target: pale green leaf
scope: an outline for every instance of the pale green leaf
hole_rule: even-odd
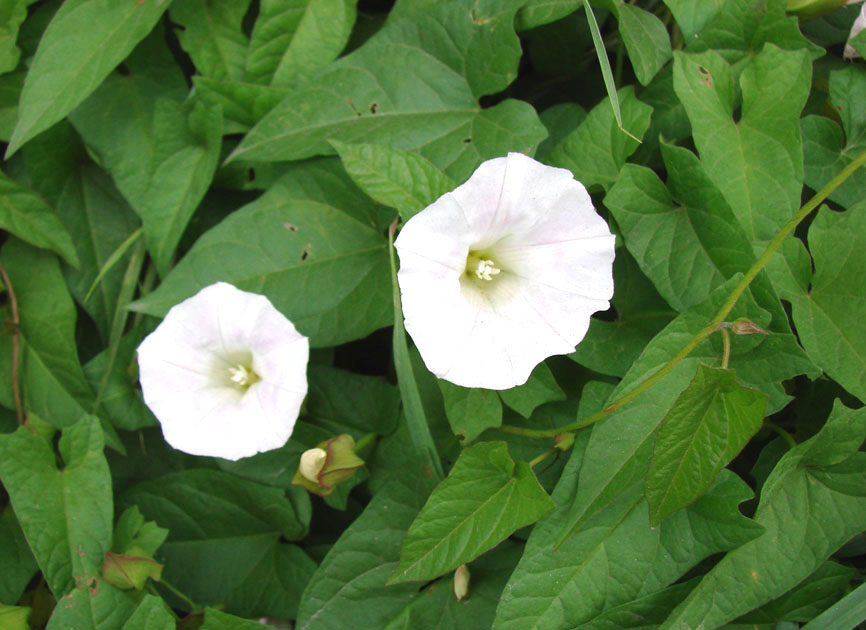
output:
[[[146,594],[139,604],[135,611],[129,618],[123,626],[121,630],[175,630],[176,626],[175,619],[171,612],[163,600],[153,595]]]
[[[653,452],[645,480],[645,493],[649,506],[651,524],[655,525],[674,512],[690,504],[706,491],[724,466],[740,452],[749,440],[761,428],[767,401],[767,394],[739,385],[734,370],[715,368],[700,364],[694,379],[680,395],[663,420],[656,436]]]
[[[500,391],[499,395],[505,404],[526,418],[530,417],[535,409],[545,403],[567,399],[565,394],[557,383],[552,373],[545,363],[540,363],[533,371],[525,384],[506,390]]]
[[[476,558],[499,543],[519,528],[533,523],[553,508],[552,500],[541,487],[527,463],[512,461],[505,442],[485,442],[463,449],[448,477],[437,486],[409,530],[401,548],[400,563],[389,579],[389,583],[432,579]]]
[[[387,206],[397,209],[403,221],[406,221],[458,185],[454,181],[425,158],[417,154],[384,145],[368,144],[348,144],[331,140],[332,146],[336,149],[349,175],[358,186],[373,199]]]
[[[15,69],[18,64],[21,52],[16,44],[18,29],[27,16],[27,10],[28,0],[1,0],[0,5],[0,75]]]
[[[68,630],[72,627],[76,630],[114,630],[122,626],[135,609],[135,602],[123,592],[100,578],[84,575],[75,589],[58,600],[45,630]]]
[[[809,245],[814,261],[815,271],[808,294],[803,294],[792,300],[794,321],[804,347],[809,355],[826,373],[861,400],[866,400],[866,298],[861,281],[866,271],[866,204],[860,203],[847,212],[839,214],[823,207],[809,228]]]
[[[19,117],[6,153],[7,157],[17,151],[20,146],[64,117],[86,98],[153,28],[169,4],[168,0],[156,0],[145,2],[129,2],[125,0],[69,0],[63,3],[51,21],[40,42],[23,87],[19,109]]]
[[[110,473],[103,452],[103,434],[98,421],[92,417],[87,417],[64,431],[59,445],[64,469],[58,469],[57,457],[50,443],[21,426],[15,433],[0,436],[0,477],[9,494],[27,540],[52,591],[58,599],[69,592],[79,583],[95,577],[111,544],[113,515]]]
[[[674,87],[688,114],[694,133],[694,140],[707,173],[722,193],[752,242],[769,240],[799,208],[803,177],[799,117],[811,85],[811,67],[809,55],[804,51],[786,51],[769,44],[743,70],[739,80],[742,97],[740,120],[733,119],[737,87],[733,68],[715,51],[698,54],[678,53],[674,55]],[[786,77],[785,81],[774,80],[780,76]]]
[[[866,479],[866,455],[855,450],[866,436],[866,410],[850,410],[837,401],[823,430],[783,456],[764,485],[754,519],[766,529],[764,534],[730,552],[717,563],[662,625],[662,630],[682,630],[699,627],[717,627],[791,589],[819,567],[833,552],[854,535],[866,529],[866,497],[862,492]],[[810,457],[812,453],[826,452],[826,445],[840,436],[845,436],[846,446],[835,449],[835,455],[847,455],[848,459],[839,464],[828,463],[821,455]],[[791,553],[791,549],[808,549],[808,553]],[[725,593],[726,597],[719,599],[718,593]]]
[[[686,41],[691,41],[709,23],[720,13],[727,0],[704,0],[698,3],[691,0],[664,0],[665,5],[670,9]]]
[[[207,607],[204,612],[204,622],[201,627],[201,630],[272,630],[272,626],[257,621],[245,619],[235,616],[213,608]]]
[[[622,2],[616,5],[620,32],[638,81],[643,85],[647,85],[655,75],[672,57],[670,40],[665,26],[659,18],[651,12],[628,3]]]
[[[0,603],[0,624],[6,630],[30,630],[28,619],[32,611],[31,607],[7,605]]]

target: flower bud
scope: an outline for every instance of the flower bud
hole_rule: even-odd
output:
[[[575,439],[574,433],[568,432],[564,432],[556,435],[554,439],[554,447],[562,451],[566,451],[572,447]]]
[[[142,590],[148,578],[159,582],[163,566],[150,558],[125,555],[106,552],[102,572],[104,580],[109,583],[123,590],[131,589]]]
[[[301,485],[312,493],[322,496],[329,496],[336,485],[351,478],[357,469],[364,465],[364,461],[357,456],[354,451],[355,441],[349,434],[342,434],[321,443],[316,448],[308,450],[302,455],[299,469],[291,482],[295,485]]]
[[[731,323],[731,332],[736,335],[745,335],[762,334],[766,335],[770,333],[763,329],[747,318],[740,318]]]
[[[470,578],[470,573],[466,564],[461,564],[455,572],[453,583],[453,591],[457,600],[460,601],[467,596],[469,588]]]
[[[317,477],[324,465],[327,457],[327,452],[321,448],[314,448],[306,451],[302,454],[299,467],[300,473],[307,479],[313,482],[317,482]]]

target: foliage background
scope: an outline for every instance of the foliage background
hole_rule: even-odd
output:
[[[866,66],[840,58],[857,5],[800,24],[782,0],[593,2],[618,89],[616,107],[607,96],[582,1],[573,0],[399,0],[394,4],[346,0],[2,0],[0,6],[0,138],[7,146],[0,183],[5,332],[0,341],[0,625],[10,628],[239,629],[260,627],[253,619],[302,628],[664,628],[849,628],[866,618],[862,582],[866,499],[866,411],[866,170],[850,171],[866,147]],[[396,321],[388,230],[467,178],[481,162],[511,150],[569,170],[585,184],[618,237],[613,307],[596,318],[575,353],[540,364],[526,385],[502,393],[460,388],[430,376]],[[311,341],[310,392],[293,436],[283,448],[237,462],[185,455],[168,448],[136,385],[135,348],[171,306],[217,280],[266,295]],[[325,500],[291,484],[301,452],[340,432],[365,440],[366,467]],[[459,603],[451,592],[452,571],[469,562],[470,596]],[[746,319],[762,333],[737,336]]]

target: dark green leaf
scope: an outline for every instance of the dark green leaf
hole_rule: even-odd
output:
[[[197,74],[219,80],[225,78],[239,80],[243,79],[248,43],[248,39],[242,30],[242,21],[251,0],[174,0],[169,11],[172,21],[178,23],[182,28],[177,30],[178,40],[195,65]]]
[[[343,427],[350,427],[360,432],[374,432],[380,435],[390,434],[396,427],[400,404],[400,397],[398,389],[380,377],[365,376],[326,366],[313,364],[308,367],[308,376],[309,388],[306,404],[308,413],[317,419]]]
[[[74,590],[60,598],[47,625],[45,630],[67,630],[71,628],[78,630],[114,630],[122,626],[135,609],[135,602],[120,590],[96,577],[84,574]]]
[[[276,307],[290,318],[302,334],[310,336],[312,346],[329,346],[362,337],[392,321],[391,290],[388,271],[387,242],[369,217],[376,211],[343,173],[321,161],[298,165],[259,199],[237,211],[202,237],[156,290],[132,307],[149,314],[164,315],[170,307],[215,281],[229,281],[240,289],[265,294]]]
[[[814,259],[815,271],[809,293],[793,299],[793,317],[802,343],[810,357],[835,380],[861,400],[866,400],[866,301],[861,280],[866,272],[866,204],[860,203],[847,213],[835,213],[825,208],[821,210],[809,228],[809,245]]]
[[[734,370],[714,368],[701,364],[694,379],[680,395],[663,420],[656,436],[653,452],[645,480],[645,493],[649,506],[651,523],[655,525],[672,513],[688,505],[704,493],[727,463],[735,457],[762,425],[767,399],[767,394],[739,385]]]
[[[346,622],[346,609],[351,608],[353,625],[360,627],[381,628],[410,601],[419,595],[417,585],[413,584],[386,586],[386,580],[398,562],[401,541],[434,485],[433,481],[423,473],[423,466],[416,465],[392,475],[389,481],[379,489],[362,514],[344,532],[331,549],[310,581],[301,603],[297,620],[298,630],[344,630]],[[422,458],[416,454],[418,462]]]
[[[15,44],[20,26],[27,16],[28,0],[5,0],[0,7],[0,75],[15,69],[18,64],[21,52]]]
[[[855,627],[866,619],[866,584],[862,584],[845,597],[804,626],[802,630],[832,630],[839,628]]]
[[[789,451],[779,462],[764,485],[754,520],[766,528],[764,534],[732,551],[719,561],[661,627],[666,630],[701,626],[717,627],[757,606],[778,597],[795,586],[820,566],[833,552],[854,535],[866,529],[866,497],[828,486],[825,482],[831,475],[840,485],[866,487],[866,459],[856,449],[866,436],[866,409],[850,410],[837,401],[824,429],[812,438]],[[844,446],[835,448],[834,459],[826,459],[827,446],[841,435]],[[839,455],[849,455],[841,470],[831,464]],[[790,553],[790,549],[809,549],[809,554]],[[727,593],[723,601],[717,597],[720,592]],[[821,479],[820,472],[832,473]]]
[[[606,190],[615,183],[626,160],[637,149],[638,143],[619,129],[609,101],[606,99],[593,108],[578,128],[567,136],[551,152],[548,159],[550,164],[570,169],[576,178],[590,189],[601,187]],[[634,88],[630,86],[618,91],[624,128],[639,139],[649,126],[652,109],[634,97]]]
[[[70,0],[63,3],[51,21],[40,42],[23,87],[19,109],[19,117],[7,151],[7,157],[16,151],[20,146],[64,117],[86,98],[153,28],[169,4],[164,1],[139,2],[132,3],[121,0]]]
[[[110,474],[103,453],[103,434],[98,421],[90,416],[63,431],[59,446],[64,469],[58,470],[55,454],[50,444],[23,427],[14,433],[0,436],[0,476],[8,492],[29,544],[52,591],[58,599],[79,584],[94,579],[111,544],[113,513]],[[75,602],[87,595],[72,595]],[[80,627],[74,624],[65,627]]]
[[[502,442],[485,442],[463,449],[448,477],[438,485],[413,523],[402,546],[399,565],[389,579],[389,583],[432,579],[476,558],[499,543],[519,528],[533,523],[553,508],[553,503],[538,483],[531,468],[524,462],[514,463],[508,453],[507,445]]]
[[[37,564],[29,548],[12,507],[7,506],[0,515],[0,566],[4,567],[0,577],[0,603],[12,604],[18,602],[27,585],[37,570]]]
[[[272,626],[255,621],[241,618],[221,611],[213,608],[205,608],[204,621],[200,630],[272,630]]]
[[[484,431],[489,428],[502,426],[502,407],[499,397],[495,391],[476,388],[466,388],[455,385],[439,379],[438,383],[444,398],[445,409],[448,420],[454,434],[461,436],[464,443],[469,443],[473,441]]]
[[[70,235],[51,208],[39,195],[0,173],[0,229],[7,230],[19,238],[37,247],[48,249],[63,257],[65,261],[74,267],[79,267],[79,259]]]
[[[628,3],[622,2],[616,5],[619,22],[619,30],[627,50],[629,58],[639,82],[643,85],[647,85],[661,68],[670,60],[672,55],[670,40],[665,26],[660,19],[650,12]]]

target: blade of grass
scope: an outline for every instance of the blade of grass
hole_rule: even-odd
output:
[[[855,628],[861,623],[866,621],[866,584],[861,584],[860,586],[848,594],[825,611],[807,623],[801,630],[835,630],[845,628]]]
[[[111,255],[100,270],[84,298],[84,303],[88,300],[107,272],[111,270],[113,267],[142,234],[144,229],[139,228],[128,237]]]
[[[598,25],[590,5],[589,0],[584,0],[584,4],[590,31],[602,73],[604,82],[619,129],[628,136],[640,143],[640,139],[636,137],[623,127],[621,112],[616,89],[616,85]]]
[[[429,430],[410,359],[403,320],[400,290],[397,280],[397,271],[393,243],[395,230],[399,219],[395,219],[389,230],[389,249],[393,292],[394,314],[393,351],[398,383],[410,436],[416,449],[426,454],[431,474],[436,476],[437,481],[444,477],[439,456]]]

